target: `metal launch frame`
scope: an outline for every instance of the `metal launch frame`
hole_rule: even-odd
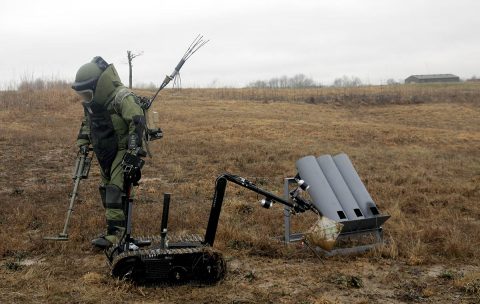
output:
[[[314,249],[326,256],[355,254],[364,252],[384,243],[383,230],[382,225],[389,219],[391,215],[381,214],[377,207],[371,198],[346,154],[340,154],[332,158],[329,154],[319,157],[307,156],[297,161],[297,169],[299,173],[296,177],[289,177],[284,179],[284,196],[287,200],[291,194],[290,186],[300,180],[310,185],[306,191],[310,194],[314,208],[321,214],[338,222],[343,225],[341,232],[337,239],[335,247],[329,251],[317,246]],[[294,242],[305,241],[305,233],[291,233],[291,208],[284,206],[284,232],[283,241],[287,244]],[[329,191],[328,195],[317,190],[322,186],[324,191]],[[312,191],[311,187],[316,187],[317,192]]]

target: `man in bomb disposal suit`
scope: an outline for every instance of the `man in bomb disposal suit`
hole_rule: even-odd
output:
[[[124,173],[127,169],[130,173],[131,180],[135,186],[140,179],[141,175],[139,163],[144,163],[139,157],[144,157],[145,153],[142,147],[145,129],[145,119],[143,110],[136,101],[136,96],[122,84],[113,64],[109,64],[100,57],[95,57],[92,61],[81,66],[76,74],[75,81],[72,87],[83,99],[83,105],[85,113],[77,139],[77,145],[82,153],[88,153],[88,148],[91,143],[101,168],[102,182],[99,189],[103,206],[104,206],[107,226],[106,233],[91,241],[93,245],[100,248],[107,248],[119,241],[125,230],[126,221],[124,200],[125,194]]]

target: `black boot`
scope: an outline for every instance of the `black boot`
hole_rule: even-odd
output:
[[[105,199],[105,210],[107,226],[107,232],[106,234],[92,240],[92,244],[97,247],[103,249],[107,248],[119,242],[123,235],[125,230],[125,216],[123,208],[122,199],[123,193],[120,188],[114,185],[107,185],[104,187]],[[100,188],[101,196],[103,193],[102,188]]]
[[[102,235],[96,238],[91,241],[92,245],[100,249],[106,249],[113,245],[113,243],[106,239],[104,235]]]

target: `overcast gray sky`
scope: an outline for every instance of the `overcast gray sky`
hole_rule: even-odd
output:
[[[475,75],[480,76],[480,1],[470,0],[328,0],[299,0],[295,1],[271,0],[223,1],[219,0],[123,1],[100,0],[62,1],[16,0],[3,2],[0,6],[0,88],[24,77],[58,78],[72,81],[77,69],[98,54],[117,67],[124,83],[128,82],[127,50],[144,51],[143,55],[134,60],[134,82],[160,83],[166,73],[170,74],[186,48],[197,34],[202,34],[211,41],[186,63],[181,73],[183,86],[243,86],[252,81],[302,73],[324,84],[331,84],[335,78],[345,75],[360,77],[364,83],[379,84],[390,78],[403,79],[412,74],[454,73],[464,79]]]

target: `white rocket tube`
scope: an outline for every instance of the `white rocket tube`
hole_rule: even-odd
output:
[[[358,204],[336,165],[331,155],[324,155],[317,158],[319,165],[335,194],[346,215],[349,220],[363,219],[364,217]]]
[[[379,213],[377,207],[360,178],[354,167],[350,160],[346,154],[342,153],[332,157],[343,178],[348,186],[363,214],[366,218],[370,218],[378,215]]]
[[[312,199],[315,206],[324,216],[336,221],[343,221],[348,220],[343,210],[343,209],[334,193],[314,156],[307,156],[297,160],[296,164],[297,170],[302,180],[310,186],[307,191]]]

